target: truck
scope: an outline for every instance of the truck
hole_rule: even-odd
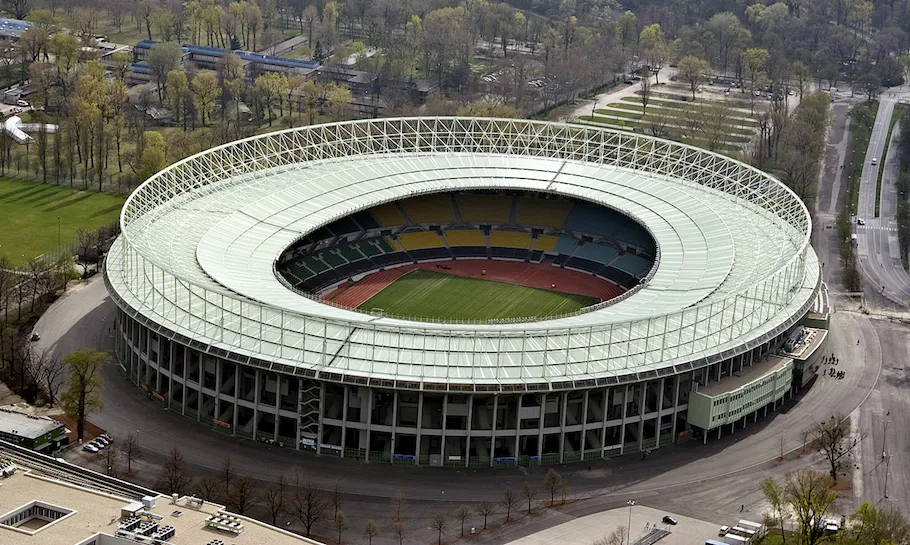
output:
[[[763,534],[764,530],[764,526],[759,523],[746,520],[739,520],[736,525],[737,526],[749,529],[753,529],[757,537],[759,537]]]
[[[724,536],[724,543],[728,545],[746,545],[750,542],[747,538],[737,535],[733,533],[729,533]]]

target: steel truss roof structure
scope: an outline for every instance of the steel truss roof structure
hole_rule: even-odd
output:
[[[612,384],[672,374],[724,359],[767,341],[795,323],[814,302],[820,283],[817,258],[809,245],[810,217],[801,200],[777,180],[739,161],[675,142],[608,130],[524,120],[461,118],[405,118],[346,122],[293,129],[237,141],[190,157],[153,176],[130,196],[121,215],[122,234],[108,255],[105,279],[119,306],[156,331],[222,358],[308,377],[388,387],[461,391],[526,391]],[[440,324],[366,315],[303,297],[285,288],[272,270],[277,257],[299,237],[337,219],[378,204],[425,193],[484,188],[552,192],[600,203],[635,218],[649,230],[658,244],[658,263],[643,283],[625,299],[608,307],[530,323]]]

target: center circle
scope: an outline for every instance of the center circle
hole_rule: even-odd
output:
[[[655,240],[644,226],[617,210],[577,198],[551,193],[498,188],[431,193],[389,202],[353,213],[301,236],[282,252],[275,264],[275,274],[285,286],[329,304],[376,315],[437,322],[537,320],[603,308],[642,282],[655,267],[657,251]]]

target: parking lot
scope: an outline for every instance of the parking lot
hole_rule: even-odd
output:
[[[711,539],[722,541],[718,536],[719,524],[665,512],[636,504],[631,509],[631,543],[648,534],[648,525],[669,529],[670,534],[658,541],[657,545],[703,545],[706,540]],[[608,535],[620,526],[629,525],[630,508],[626,507],[586,516],[561,524],[511,542],[509,545],[549,545],[556,542],[562,545],[590,545],[595,541]],[[679,523],[672,526],[661,523],[661,519],[667,515],[671,516]]]

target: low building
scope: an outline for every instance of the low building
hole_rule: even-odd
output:
[[[793,382],[793,358],[775,355],[767,355],[748,366],[743,366],[736,370],[731,370],[729,376],[707,386],[696,386],[689,396],[688,421],[694,428],[699,428],[706,439],[708,431],[717,429],[720,436],[722,426],[729,425],[734,428],[738,422],[745,422],[750,415],[757,419],[759,411],[774,408],[791,390]]]
[[[4,18],[0,17],[0,41],[18,41],[22,34],[33,25],[33,23],[26,21],[15,19]]]
[[[0,439],[28,449],[50,453],[68,444],[65,425],[60,422],[47,417],[28,414],[8,407],[0,408]]]
[[[52,458],[28,452],[0,440],[0,545],[133,545],[140,543],[163,545],[199,545],[227,543],[237,545],[322,545],[317,542],[253,519],[227,512],[223,506],[192,497],[175,495],[168,496]]]

